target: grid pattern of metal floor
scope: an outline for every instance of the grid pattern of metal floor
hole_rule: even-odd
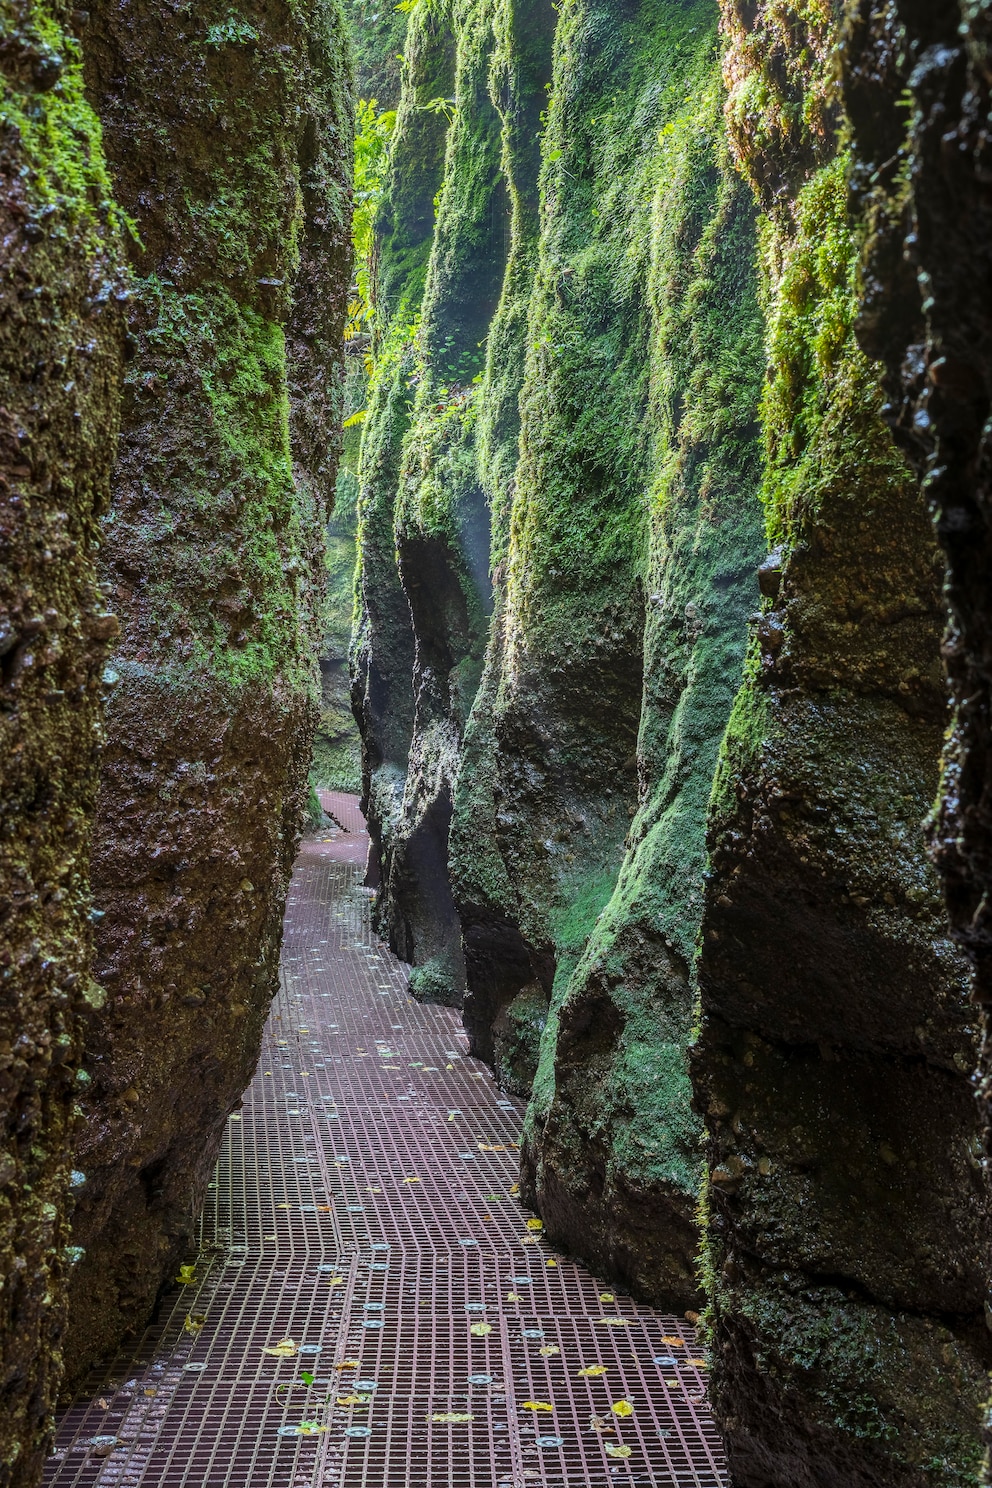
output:
[[[367,839],[353,797],[325,798],[337,825],[300,853],[287,910],[282,989],[268,1026],[260,1066],[241,1111],[232,1116],[191,1275],[137,1346],[94,1376],[63,1415],[45,1481],[51,1488],[511,1488],[652,1484],[675,1488],[724,1488],[728,1478],[704,1396],[705,1368],[686,1324],[638,1305],[549,1248],[514,1196],[521,1103],[502,1097],[484,1066],[469,1058],[456,1013],[410,1001],[405,968],[372,936],[361,872]]]

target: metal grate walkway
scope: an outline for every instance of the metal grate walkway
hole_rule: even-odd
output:
[[[241,1112],[233,1115],[205,1215],[193,1282],[176,1290],[138,1345],[92,1378],[63,1416],[46,1477],[48,1488],[508,1488],[654,1484],[674,1488],[725,1488],[721,1449],[704,1401],[704,1371],[687,1325],[636,1304],[547,1247],[513,1195],[522,1103],[501,1097],[484,1065],[469,1058],[456,1013],[410,1000],[405,967],[371,934],[362,871],[367,841],[354,797],[325,796],[338,827],[302,848],[287,907],[282,989],[268,1026],[260,1065]]]

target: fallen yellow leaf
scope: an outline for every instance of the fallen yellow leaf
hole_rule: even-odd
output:
[[[184,1285],[192,1284],[195,1279],[195,1264],[180,1264],[179,1273],[175,1279],[177,1283]]]
[[[595,1323],[603,1325],[618,1327],[622,1327],[629,1326],[629,1320],[622,1317],[603,1317],[595,1319]]]
[[[608,1292],[606,1292],[599,1295],[599,1301],[606,1303],[615,1301],[615,1295]]]
[[[595,1377],[603,1375],[607,1372],[607,1366],[600,1364],[596,1364],[582,1368],[578,1372],[579,1377]]]
[[[540,1355],[548,1357],[555,1356],[560,1354],[559,1346],[549,1345],[541,1347],[539,1351]]]
[[[201,1332],[206,1319],[203,1315],[189,1313],[184,1320],[184,1331],[195,1336]]]
[[[464,1423],[474,1421],[474,1416],[469,1413],[435,1413],[430,1418],[430,1422],[443,1424],[452,1423]]]
[[[527,1229],[534,1231],[539,1231],[544,1228],[542,1219],[536,1218],[532,1218],[527,1220]]]
[[[634,1412],[631,1404],[625,1400],[619,1400],[611,1404],[611,1410],[617,1417],[626,1418],[632,1416]]]
[[[526,1401],[522,1403],[522,1409],[538,1412],[551,1412],[554,1408],[551,1403],[540,1401]]]
[[[360,1361],[351,1359],[347,1359],[340,1362],[334,1366],[339,1371],[357,1369],[361,1368]]]
[[[707,1367],[705,1359],[691,1359],[687,1362],[692,1366],[699,1368],[705,1368]]]
[[[343,1283],[344,1279],[341,1275],[335,1275],[328,1278],[328,1284],[331,1286],[335,1286]]]
[[[667,1346],[672,1347],[685,1347],[684,1341],[680,1338],[675,1336],[663,1336],[661,1342]]]
[[[511,1292],[506,1294],[506,1300],[510,1302],[519,1302],[521,1299],[519,1294]]]
[[[630,1446],[624,1445],[615,1445],[611,1443],[604,1444],[606,1454],[611,1457],[616,1458],[630,1458],[632,1454],[632,1450]]]
[[[407,1184],[412,1183],[416,1183],[421,1181],[419,1177],[413,1176],[415,1177],[405,1177],[402,1181]]]
[[[511,1187],[510,1192],[511,1196],[519,1196],[519,1183],[514,1183]]]
[[[271,1356],[282,1358],[295,1356],[298,1351],[297,1346],[292,1338],[287,1338],[272,1346],[267,1346],[263,1347],[262,1352]]]
[[[553,1259],[546,1260],[546,1268],[557,1268],[558,1264],[557,1260]]]
[[[485,1323],[476,1323],[471,1325],[470,1330],[471,1334],[477,1336],[484,1336],[490,1334],[493,1330],[491,1324]]]

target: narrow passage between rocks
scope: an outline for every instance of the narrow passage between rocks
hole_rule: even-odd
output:
[[[456,1012],[409,999],[406,969],[371,932],[362,872],[368,842],[355,797],[325,794],[324,805],[341,827],[303,844],[287,907],[280,995],[273,1006],[257,1074],[230,1126],[202,1224],[202,1247],[139,1344],[92,1378],[63,1416],[46,1479],[51,1488],[359,1488],[643,1484],[722,1488],[726,1481],[720,1446],[704,1400],[704,1369],[687,1324],[638,1305],[547,1246],[513,1194],[523,1104],[500,1095],[486,1066],[470,1058]]]

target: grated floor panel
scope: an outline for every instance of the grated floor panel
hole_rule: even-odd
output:
[[[260,1065],[240,1112],[234,1112],[202,1222],[193,1282],[175,1288],[142,1339],[91,1378],[61,1416],[46,1488],[498,1488],[606,1488],[629,1484],[727,1488],[723,1453],[705,1402],[705,1368],[687,1324],[637,1304],[546,1245],[513,1195],[522,1104],[499,1093],[485,1067],[470,1058],[456,1013],[410,1000],[406,969],[371,933],[362,873],[367,840],[354,797],[325,796],[335,826],[300,852],[288,903],[281,990],[267,1028]],[[293,1348],[280,1357],[263,1352],[288,1338]],[[632,1411],[620,1416],[610,1408],[622,1400]]]

